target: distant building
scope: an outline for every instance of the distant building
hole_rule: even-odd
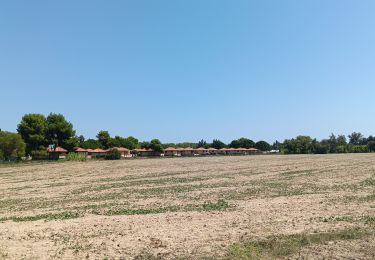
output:
[[[56,159],[54,160],[61,159],[65,159],[68,151],[67,150],[63,148],[58,146],[59,147],[48,147],[47,150],[49,159]]]
[[[126,158],[131,157],[131,153],[130,150],[124,147],[114,147],[110,150],[116,150],[120,152],[122,158]]]
[[[88,150],[86,149],[82,149],[84,148],[77,147],[76,149],[75,147],[75,152],[78,154],[86,156],[88,156]]]

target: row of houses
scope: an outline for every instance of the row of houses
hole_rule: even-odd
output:
[[[147,149],[143,148],[130,150],[124,147],[115,147],[106,150],[98,148],[96,149],[85,149],[78,147],[75,150],[76,153],[81,154],[89,158],[101,157],[112,150],[116,150],[120,152],[122,158],[142,157],[163,156],[170,156],[168,157],[177,156],[188,156],[211,155],[246,155],[255,154],[259,152],[259,150],[254,148],[224,148],[220,149],[210,148],[179,148],[169,147],[164,149],[164,153],[157,152],[152,149]],[[49,153],[49,157],[52,159],[62,159],[66,157],[68,151],[61,147],[51,148],[51,147],[47,149]]]

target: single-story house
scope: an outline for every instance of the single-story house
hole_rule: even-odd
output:
[[[248,149],[246,148],[236,148],[238,149],[234,149],[236,150],[236,154],[243,155],[247,155],[248,153]]]
[[[205,155],[209,153],[208,149],[201,147],[199,148],[198,148],[194,150],[196,154],[201,155]]]
[[[230,149],[226,148],[222,148],[218,150],[217,149],[217,153],[225,155],[226,153],[227,155],[227,151]]]
[[[120,152],[121,153],[121,157],[124,158],[131,157],[131,155],[130,150],[124,147],[114,147],[110,150],[116,150]]]
[[[260,151],[258,149],[254,148],[248,148],[249,155],[250,154],[258,153]]]
[[[88,155],[91,157],[97,157],[104,156],[107,152],[107,150],[103,150],[103,149],[98,148],[96,149],[88,149]]]
[[[76,149],[75,147],[75,152],[78,154],[86,156],[88,156],[88,150],[86,149],[82,149],[84,148],[77,147]]]
[[[214,148],[208,148],[209,155],[210,154],[215,155],[219,153],[218,149]]]
[[[58,146],[59,147],[52,148],[54,147],[48,147],[47,150],[49,157],[49,159],[65,159],[66,156],[68,151],[67,150],[63,148]]]
[[[181,150],[181,155],[184,156],[193,156],[194,154],[194,149],[190,147],[186,147],[188,148],[180,148]]]
[[[164,152],[165,156],[181,156],[181,152],[177,149],[173,147],[169,147],[165,149],[164,148]]]
[[[141,149],[137,149],[131,150],[131,153],[135,156],[145,157],[154,156],[158,156],[162,155],[158,152],[156,152],[152,149],[147,149],[143,148]]]

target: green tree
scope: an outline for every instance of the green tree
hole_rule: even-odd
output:
[[[368,145],[368,150],[371,152],[375,152],[375,139],[374,141],[372,140],[370,141],[369,141],[367,145]]]
[[[363,140],[364,138],[362,134],[358,132],[353,132],[352,134],[348,135],[349,140],[349,144],[356,145],[358,145],[363,144]]]
[[[121,154],[118,150],[114,149],[105,154],[104,159],[109,160],[119,160],[121,158]]]
[[[81,135],[77,137],[78,139],[79,144],[81,144],[85,142],[85,137],[82,135]]]
[[[164,151],[163,146],[159,139],[154,139],[152,140],[151,140],[149,148],[153,149],[156,152],[162,153]]]
[[[98,140],[92,139],[88,139],[86,140],[80,144],[80,148],[81,147],[85,149],[92,149],[103,148],[101,144]]]
[[[126,138],[124,138],[119,136],[115,136],[115,138],[111,138],[109,142],[109,146],[114,147],[125,147],[131,150],[139,147],[139,140],[134,137],[130,136]]]
[[[332,133],[327,141],[328,147],[328,151],[331,153],[335,153],[337,152],[337,148],[338,144],[336,136]]]
[[[136,138],[132,136],[128,136],[130,137],[125,138],[123,146],[131,150],[134,149],[138,148],[139,146],[139,140]]]
[[[197,148],[205,147],[207,144],[207,142],[206,141],[202,139],[203,140],[200,140],[197,144]]]
[[[296,141],[297,154],[298,153],[305,154],[313,152],[312,151],[312,138],[309,136],[297,136]]]
[[[46,136],[47,124],[45,116],[41,114],[27,114],[22,117],[21,121],[18,125],[17,130],[26,144],[26,154],[30,154],[34,151],[43,150],[47,144]]]
[[[276,140],[273,144],[272,147],[272,149],[276,150],[280,150],[282,145],[279,141]]]
[[[214,139],[211,145],[213,148],[217,149],[221,149],[226,147],[225,143],[224,143],[221,141],[217,139]]]
[[[109,131],[103,131],[103,130],[99,132],[96,137],[103,148],[108,149],[110,146],[111,142],[111,138],[109,133],[107,132]]]
[[[265,151],[269,151],[271,150],[271,146],[268,142],[264,141],[259,141],[255,144],[255,148],[259,149],[257,150]]]
[[[233,140],[229,145],[230,148],[254,148],[255,146],[255,142],[247,138],[241,137],[243,138],[236,139],[238,140]]]
[[[346,146],[347,144],[347,140],[345,136],[346,135],[338,135],[337,139],[336,137],[337,146]]]
[[[295,139],[285,140],[282,146],[283,147],[283,151],[284,153],[295,154],[303,154],[312,153],[313,151],[313,147],[312,138],[308,136],[297,136]]]
[[[12,157],[17,157],[19,158],[25,155],[25,149],[26,145],[21,136],[20,134],[3,131],[1,131],[0,134],[0,150],[1,156],[5,159],[9,159]]]
[[[150,149],[150,142],[146,141],[144,141],[140,143],[141,148],[144,149]]]
[[[46,120],[47,124],[46,137],[48,144],[52,144],[56,146],[61,146],[65,148],[69,148],[71,145],[72,140],[69,139],[71,139],[75,136],[75,132],[73,129],[73,125],[65,119],[65,118],[62,114],[58,114],[50,113],[47,118]]]

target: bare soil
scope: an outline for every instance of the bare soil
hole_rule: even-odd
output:
[[[375,154],[344,154],[340,155],[248,156],[144,159],[112,161],[62,162],[0,167],[0,259],[49,259],[53,258],[70,259],[144,259],[155,258],[168,259],[183,258],[192,259],[209,258],[250,259],[262,258],[321,259],[325,258],[342,259],[375,259]],[[259,241],[277,241],[270,238],[290,237],[297,234],[305,234],[310,237],[314,234],[323,234],[325,240],[305,243],[296,251],[282,252],[272,244],[259,246]],[[293,239],[289,247],[296,246]],[[351,237],[346,234],[361,234]],[[339,236],[336,232],[347,232]],[[289,244],[282,246],[284,250]]]

